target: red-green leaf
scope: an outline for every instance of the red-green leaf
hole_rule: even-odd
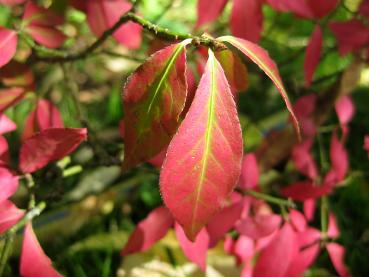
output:
[[[295,128],[300,137],[300,130],[299,126],[298,121],[294,113],[286,91],[284,87],[277,67],[273,60],[269,56],[268,52],[262,48],[255,44],[249,41],[237,38],[230,36],[224,36],[219,38],[220,41],[228,42],[233,46],[239,50],[261,68],[265,73],[273,82],[277,88],[286,104],[287,108],[291,114]]]
[[[52,161],[60,159],[67,155],[76,149],[82,141],[86,140],[87,136],[87,129],[65,128],[51,128],[37,133],[23,142],[20,152],[20,168],[23,173],[31,173],[43,167]]]
[[[155,53],[131,75],[125,87],[123,96],[125,117],[124,119],[125,127],[125,151],[124,168],[128,169],[155,156],[168,145],[172,137],[177,130],[180,120],[180,115],[185,105],[187,85],[186,84],[186,54],[185,48],[189,41],[187,40],[181,43],[171,45]]]
[[[0,89],[0,112],[2,112],[11,106],[16,104],[16,103],[22,99],[26,92],[23,88],[14,87],[12,88]]]
[[[5,28],[0,26],[0,67],[8,63],[13,57],[16,52],[17,44],[17,35],[15,31],[11,30]]]
[[[183,227],[188,238],[194,240],[197,234],[222,207],[225,201],[235,186],[240,175],[242,155],[242,136],[235,103],[223,70],[211,51],[209,51],[209,57],[204,74],[201,79],[192,104],[181,126],[168,147],[167,155],[162,168],[160,179],[161,192],[165,203],[175,218]]]

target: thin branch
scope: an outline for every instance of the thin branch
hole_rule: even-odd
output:
[[[99,47],[117,30],[126,22],[131,21],[141,25],[146,30],[152,33],[157,37],[165,40],[172,41],[192,39],[194,45],[201,45],[209,47],[215,50],[222,50],[227,49],[225,45],[215,39],[205,36],[195,36],[191,34],[177,33],[165,28],[163,28],[131,12],[127,12],[109,29],[104,32],[94,43],[85,49],[78,53],[72,54],[55,50],[45,51],[44,50],[48,49],[38,45],[30,39],[26,40],[29,45],[41,53],[46,55],[42,57],[37,57],[37,60],[52,62],[68,62],[86,58],[90,54],[94,52]]]
[[[255,198],[260,199],[266,201],[270,203],[276,204],[281,206],[285,206],[291,208],[296,208],[296,204],[290,199],[283,199],[272,196],[262,193],[252,190],[247,190],[246,193],[247,194]]]

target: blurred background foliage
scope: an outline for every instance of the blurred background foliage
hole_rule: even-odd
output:
[[[122,155],[124,147],[118,126],[123,114],[121,99],[122,87],[129,74],[146,58],[153,41],[153,35],[145,33],[142,46],[136,50],[128,50],[111,40],[107,41],[102,48],[102,54],[62,65],[41,63],[34,67],[36,78],[36,96],[51,99],[60,110],[67,127],[80,127],[88,123],[90,139],[71,156],[38,172],[35,177],[38,200],[47,200],[48,210],[34,222],[34,226],[43,248],[59,270],[69,276],[203,276],[195,267],[186,261],[172,233],[148,252],[121,259],[119,253],[134,226],[155,207],[161,205],[158,183],[159,170],[150,165],[145,164],[129,172],[122,173],[119,166],[112,162],[111,157],[118,158]],[[299,19],[290,14],[277,13],[267,6],[264,6],[265,25],[261,44],[276,61],[292,101],[309,93],[323,94],[339,81],[342,74],[355,75],[351,78],[356,114],[350,128],[351,132],[346,145],[350,154],[350,175],[343,187],[338,189],[330,199],[330,205],[337,215],[342,234],[340,241],[347,249],[346,262],[354,276],[369,276],[369,162],[367,154],[363,150],[363,136],[369,133],[369,70],[367,65],[351,66],[356,63],[352,55],[338,56],[336,42],[331,32],[325,27],[324,34],[324,52],[311,89],[305,90],[303,83],[303,67],[304,51],[315,22]],[[265,78],[257,67],[245,61],[248,65],[249,75],[249,90],[239,95],[238,104],[243,130],[246,152],[255,150],[268,132],[284,128],[288,117],[283,103],[274,86]],[[147,19],[175,31],[201,33],[193,30],[196,20],[196,0],[142,0],[138,11]],[[81,12],[70,8],[65,0],[40,0],[40,4],[66,13],[67,22],[63,28],[69,38],[64,46],[76,50],[84,48],[95,40],[86,23],[86,16]],[[226,258],[221,245],[209,253],[209,276],[236,276],[238,272],[231,257]],[[291,170],[285,159],[273,169],[266,171],[262,177],[262,187],[273,193],[273,187],[288,184],[288,176]],[[10,133],[11,148],[17,150],[24,120],[36,99],[32,96],[6,113],[19,125],[17,133]],[[333,111],[319,132],[323,146],[320,151],[328,151],[332,129],[339,124]],[[332,276],[334,271],[326,254],[321,255],[307,276]],[[229,34],[228,21],[230,9],[228,5],[221,18],[206,31],[213,36]],[[0,25],[10,25],[12,15],[20,12],[0,5]],[[346,20],[352,15],[341,6],[321,24],[326,25],[329,20]],[[20,189],[14,200],[25,208],[24,194]],[[344,1],[350,11],[355,11],[359,1]],[[15,251],[11,263],[13,270],[17,269],[19,252]],[[196,54],[190,49],[188,56],[192,67]],[[314,145],[315,156],[319,160],[319,147]],[[16,273],[8,267],[7,271],[10,277]],[[13,163],[18,162],[14,150]],[[22,46],[25,52],[29,51],[28,47]],[[23,59],[21,50],[18,59]]]

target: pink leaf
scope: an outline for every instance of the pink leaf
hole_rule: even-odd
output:
[[[96,36],[100,37],[103,33],[105,31],[110,28],[118,21],[120,17],[131,9],[132,5],[128,1],[124,0],[96,0],[92,1],[88,1],[87,6],[87,19],[91,29]],[[130,48],[138,48],[141,43],[141,32],[142,28],[136,23],[128,22],[120,27],[112,36],[119,42]]]
[[[220,15],[223,11],[226,4],[228,0],[198,0],[197,3],[197,13],[198,17],[197,19],[196,28],[197,28],[205,24],[205,23],[209,23],[215,21]]]
[[[316,164],[310,152],[312,147],[313,141],[312,139],[308,139],[303,142],[294,146],[292,152],[292,160],[293,160],[296,167],[301,173],[313,180],[317,177],[318,173]]]
[[[307,226],[307,222],[303,214],[297,210],[293,209],[290,209],[289,217],[292,224],[298,232],[301,232],[305,230]]]
[[[326,247],[330,258],[336,270],[340,277],[346,277],[350,276],[350,275],[344,263],[345,250],[344,247],[336,243],[328,243]]]
[[[209,236],[205,228],[200,231],[193,242],[188,239],[181,226],[176,222],[175,227],[176,236],[184,253],[188,259],[196,264],[205,272],[206,266],[206,259],[209,241]]]
[[[2,135],[2,134],[16,130],[17,127],[16,124],[5,115],[1,113],[0,114],[0,135]]]
[[[351,19],[353,20],[342,22],[334,22],[329,24],[331,30],[334,34],[338,42],[339,54],[343,55],[347,54],[353,51],[358,50],[362,47],[369,42],[369,29],[360,21],[356,19]]]
[[[320,57],[323,44],[323,36],[322,31],[319,25],[317,25],[314,30],[312,34],[308,45],[306,49],[306,53],[304,62],[305,82],[306,87],[310,87],[314,74],[318,64],[319,64]]]
[[[331,144],[330,149],[330,157],[332,165],[332,169],[335,173],[336,181],[342,181],[345,177],[347,173],[348,169],[348,155],[346,150],[343,145],[338,139],[335,133],[333,133],[332,136]]]
[[[245,189],[254,189],[257,187],[259,180],[259,171],[257,162],[255,154],[251,153],[244,155],[242,166],[242,169],[240,179],[240,186]]]
[[[33,135],[37,132],[42,131],[49,128],[60,128],[64,127],[60,112],[58,110],[52,103],[46,100],[42,99],[37,102],[35,110],[30,113],[27,118],[23,132],[22,137],[23,141]]]
[[[240,235],[234,245],[233,253],[236,257],[238,261],[238,263],[248,263],[253,257],[255,253],[255,250],[254,241],[250,238],[246,236]]]
[[[23,173],[31,173],[43,167],[52,161],[60,159],[74,151],[82,141],[86,140],[87,136],[87,129],[61,128],[50,128],[36,134],[24,141],[20,151],[20,168]]]
[[[322,236],[320,231],[314,228],[309,227],[304,230],[305,231],[300,232],[297,234],[297,238],[298,244],[300,248],[304,248],[311,245],[315,244],[319,244],[320,240]]]
[[[6,64],[12,59],[16,52],[18,38],[16,32],[12,30],[10,30],[0,26],[0,67],[4,66]]]
[[[260,39],[263,25],[262,0],[233,0],[233,5],[231,13],[230,26],[233,35],[254,42],[258,42]]]
[[[268,52],[262,48],[255,44],[249,41],[240,38],[236,38],[231,36],[224,36],[217,38],[221,41],[227,42],[242,52],[246,56],[259,66],[265,73],[273,82],[277,88],[286,104],[287,108],[291,115],[296,130],[299,136],[300,134],[300,130],[299,126],[298,121],[295,115],[282,81],[277,67],[273,60],[269,56]]]
[[[14,176],[12,172],[8,169],[4,167],[0,167],[0,181],[1,179],[0,186],[0,203],[5,200],[12,196],[16,191],[18,187],[18,176]]]
[[[9,6],[13,6],[21,4],[27,0],[0,0],[0,4],[6,5]]]
[[[315,110],[316,102],[316,98],[317,98],[315,94],[311,94],[302,97],[298,99],[294,105],[294,110],[297,117],[300,123],[301,129],[303,134],[307,137],[314,137],[316,133],[316,128],[312,114]]]
[[[267,215],[261,214],[257,214],[257,215],[250,217],[245,218],[238,222],[236,229],[239,233],[250,238],[255,239],[259,239],[267,236],[271,234],[278,229],[283,219],[279,215],[273,214]]]
[[[337,224],[335,215],[331,212],[329,214],[328,228],[327,232],[327,236],[330,238],[338,238],[340,235],[340,231]]]
[[[307,220],[310,221],[314,219],[314,216],[316,207],[316,203],[315,199],[309,199],[305,201],[304,200],[303,207],[304,213]]]
[[[7,165],[9,162],[10,157],[9,154],[9,149],[7,141],[3,136],[0,136],[0,165]]]
[[[317,257],[319,252],[320,248],[319,244],[315,244],[311,246],[300,251],[293,259],[288,269],[286,274],[283,276],[288,277],[298,277],[303,276],[303,274],[313,263]]]
[[[253,276],[274,277],[283,277],[286,273],[297,252],[298,248],[296,240],[295,234],[291,226],[286,222],[269,245],[261,251],[261,253],[257,261],[254,269]]]
[[[41,44],[49,48],[57,48],[61,46],[64,42],[66,38],[66,36],[60,31],[51,27],[39,26],[35,25],[31,25],[27,27],[27,31],[37,43]]]
[[[366,135],[364,138],[364,143],[363,147],[365,151],[366,150],[368,153],[368,157],[369,155],[369,135]]]
[[[7,200],[5,200],[0,202],[0,234],[6,231],[10,228],[22,218],[24,214],[24,211],[19,209],[11,202]]]
[[[166,158],[161,171],[160,186],[164,201],[175,218],[184,228],[185,232],[189,239],[193,240],[199,232],[224,205],[225,201],[232,191],[236,184],[240,175],[242,155],[242,134],[235,103],[222,68],[210,50],[207,64],[191,107],[173,139],[169,145]]]
[[[173,218],[169,212],[165,207],[158,207],[150,212],[148,216],[138,224],[136,228],[129,238],[127,243],[121,253],[122,256],[128,255],[133,253],[146,251],[147,250],[158,241],[164,237],[174,222]]]
[[[8,108],[14,105],[23,98],[26,92],[23,88],[14,87],[12,88],[0,89],[0,112],[2,112]]]
[[[342,126],[348,124],[352,119],[354,115],[355,111],[355,107],[352,100],[350,96],[344,96],[340,98],[339,98],[337,102],[335,104],[335,108],[339,121]]]
[[[243,204],[243,200],[240,200],[232,204],[225,208],[211,219],[211,220],[206,227],[208,233],[210,238],[210,247],[215,246],[218,241],[232,228],[240,217],[244,206]]]
[[[20,272],[22,276],[27,277],[37,277],[41,276],[46,277],[58,277],[62,275],[57,272],[52,266],[51,260],[46,256],[39,243],[33,230],[31,223],[28,223],[25,228],[20,263]]]

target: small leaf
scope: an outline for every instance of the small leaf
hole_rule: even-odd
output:
[[[177,221],[182,225],[187,236],[190,240],[194,240],[197,234],[223,206],[225,201],[232,191],[236,184],[240,174],[242,154],[242,136],[235,103],[223,71],[219,63],[215,58],[213,52],[209,50],[209,59],[194,98],[192,105],[178,131],[169,145],[166,158],[161,171],[160,180],[160,189],[165,203]]]
[[[27,277],[35,277],[39,276],[48,277],[58,277],[62,276],[52,266],[51,260],[46,256],[39,243],[33,230],[31,223],[28,223],[25,228],[20,261],[20,272],[22,276]]]
[[[269,56],[268,52],[263,49],[257,45],[249,41],[240,38],[236,38],[231,36],[225,36],[217,38],[221,41],[227,42],[242,52],[246,56],[259,66],[265,73],[273,82],[277,88],[286,104],[287,108],[290,113],[292,117],[295,128],[297,132],[298,136],[300,136],[300,130],[299,126],[298,121],[295,115],[291,104],[288,98],[287,92],[286,92],[284,87],[276,65],[272,59]]]
[[[2,136],[0,136],[0,166],[7,165],[9,163],[10,157],[9,152],[9,148],[7,140]]]
[[[11,30],[5,28],[0,26],[0,67],[4,66],[6,64],[12,59],[16,52],[18,39],[15,31]]]
[[[313,180],[318,176],[318,172],[316,164],[310,152],[311,152],[311,148],[313,143],[313,139],[308,139],[303,142],[294,146],[293,148],[291,157],[298,171],[299,171],[306,176]]]
[[[20,170],[24,173],[31,173],[43,167],[52,161],[60,159],[67,155],[76,149],[82,141],[86,140],[87,136],[87,129],[61,128],[51,128],[40,132],[25,140],[21,146],[20,155]]]
[[[347,173],[349,165],[348,156],[348,154],[342,143],[338,139],[336,133],[333,133],[332,136],[330,148],[330,157],[332,165],[332,170],[335,174],[336,182],[338,182],[342,181],[345,177]]]
[[[233,35],[256,43],[260,40],[263,25],[262,0],[233,0],[233,5],[231,13],[230,23],[230,27]]]
[[[303,273],[313,264],[319,253],[320,248],[319,244],[315,244],[310,246],[304,249],[300,250],[298,254],[295,256],[290,264],[286,274],[285,273],[285,277],[299,277],[304,275]]]
[[[176,236],[183,251],[187,258],[191,261],[196,264],[205,272],[206,266],[206,259],[209,241],[209,235],[204,227],[197,235],[193,242],[188,239],[185,234],[183,228],[176,222],[175,227]]]
[[[321,197],[321,196],[329,194],[332,190],[332,187],[326,184],[321,185],[317,185],[313,184],[313,181],[301,181],[288,186],[282,189],[282,193],[285,197],[289,197],[295,200],[300,201],[304,201],[309,199],[313,199]]]
[[[355,113],[355,107],[351,97],[346,95],[338,99],[338,100],[335,105],[335,109],[341,126],[347,125],[352,119]]]
[[[337,223],[335,215],[331,212],[329,214],[328,226],[327,235],[330,238],[338,238],[340,235],[340,231],[338,226]]]
[[[274,214],[268,214],[270,215],[262,214],[258,214],[251,217],[248,217],[238,222],[236,229],[239,233],[252,239],[259,239],[267,236],[271,234],[278,229],[282,221],[281,216]]]
[[[220,15],[223,11],[226,4],[228,0],[198,0],[197,3],[197,13],[198,17],[197,19],[196,28],[197,28],[205,24],[205,23],[209,23],[214,21],[218,19]]]
[[[134,231],[131,235],[121,254],[123,256],[138,252],[142,252],[147,250],[158,241],[164,237],[174,222],[173,218],[169,212],[165,207],[159,207],[150,212],[150,213],[147,217],[139,223]]]
[[[24,214],[24,211],[17,208],[12,202],[7,200],[4,200],[0,202],[0,234],[6,231],[10,228],[22,218]]]
[[[5,115],[1,113],[0,114],[0,135],[2,135],[2,134],[16,130],[17,127],[16,124]]]
[[[269,245],[261,251],[261,253],[256,263],[254,270],[254,276],[264,276],[283,277],[287,271],[296,254],[298,250],[297,246],[296,236],[291,226],[286,222],[283,227],[282,227]]]
[[[330,258],[336,270],[340,277],[349,277],[350,275],[344,263],[345,250],[344,247],[336,243],[330,242],[332,243],[328,243],[326,247]]]
[[[240,177],[240,187],[246,189],[255,189],[257,186],[259,182],[259,170],[255,154],[254,153],[250,153],[245,155],[244,156],[242,166],[241,176]]]
[[[312,82],[313,77],[318,64],[319,64],[320,57],[323,44],[323,36],[322,31],[319,25],[317,25],[314,30],[309,41],[308,45],[306,49],[306,53],[304,62],[305,84],[306,87],[310,87]]]
[[[18,187],[18,176],[14,176],[14,174],[8,169],[4,167],[0,167],[0,181],[1,179],[0,188],[0,203],[5,200],[6,200],[13,195],[16,191]]]
[[[180,122],[180,115],[185,105],[187,85],[186,84],[186,67],[185,63],[186,59],[185,47],[190,41],[187,40],[180,43],[171,45],[155,53],[130,76],[124,90],[123,97],[125,117],[124,116],[125,128],[125,154],[123,167],[128,169],[155,156],[165,148],[169,143],[177,129]]]

